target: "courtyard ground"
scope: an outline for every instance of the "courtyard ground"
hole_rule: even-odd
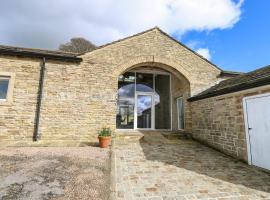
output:
[[[50,199],[65,200],[70,199],[74,200],[79,199],[107,200],[109,196],[110,172],[109,149],[102,149],[94,147],[35,147],[13,148],[9,147],[0,149],[0,199],[5,200],[17,199],[24,200],[37,200],[41,199],[43,200]]]
[[[112,159],[115,161],[113,165],[115,181],[114,186],[115,198],[121,200],[183,200],[196,199],[219,200],[234,200],[239,199],[243,200],[270,199],[270,174],[248,165],[225,155],[192,140],[168,140],[162,136],[146,138],[137,142],[131,142],[115,141],[113,150]]]

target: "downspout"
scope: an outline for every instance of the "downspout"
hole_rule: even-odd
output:
[[[38,141],[40,139],[41,135],[40,131],[39,130],[40,118],[41,106],[42,104],[43,88],[44,83],[45,69],[46,58],[44,56],[41,63],[40,76],[38,89],[37,102],[36,108],[35,121],[34,132],[33,139],[34,141]]]

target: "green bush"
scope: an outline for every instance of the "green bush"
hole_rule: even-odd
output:
[[[108,137],[112,135],[112,132],[110,128],[101,128],[103,129],[99,131],[98,134],[100,137]]]

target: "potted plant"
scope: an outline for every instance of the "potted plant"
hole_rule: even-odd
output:
[[[102,148],[106,148],[110,145],[111,141],[111,138],[112,132],[110,128],[101,128],[103,129],[98,132],[99,146]]]

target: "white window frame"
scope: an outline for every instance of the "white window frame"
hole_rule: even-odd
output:
[[[183,96],[181,96],[176,99],[177,113],[177,122],[178,122],[177,126],[178,130],[185,130],[185,107],[184,100]],[[180,110],[178,106],[178,103],[179,99],[182,99],[183,111],[183,128],[180,128],[180,123],[179,118]]]
[[[9,88],[10,78],[9,76],[0,76],[0,81],[6,81],[7,79],[8,83],[6,94],[6,97],[4,98],[0,98],[0,102],[6,102],[8,97],[8,92]]]
[[[134,112],[134,128],[138,130],[155,130],[155,110],[154,103],[155,99],[154,101],[154,96],[153,92],[136,92],[135,97],[135,108],[136,108]],[[152,100],[151,105],[151,127],[149,128],[138,128],[137,125],[138,125],[138,121],[137,116],[138,118],[137,110],[138,100],[138,96],[144,96],[142,95],[151,96],[151,102]]]
[[[0,72],[0,79],[4,79],[4,80],[8,79],[8,81],[9,79],[7,92],[6,99],[0,99],[0,106],[3,105],[10,105],[12,103],[13,99],[13,92],[15,79],[15,75],[14,73],[6,72]]]

